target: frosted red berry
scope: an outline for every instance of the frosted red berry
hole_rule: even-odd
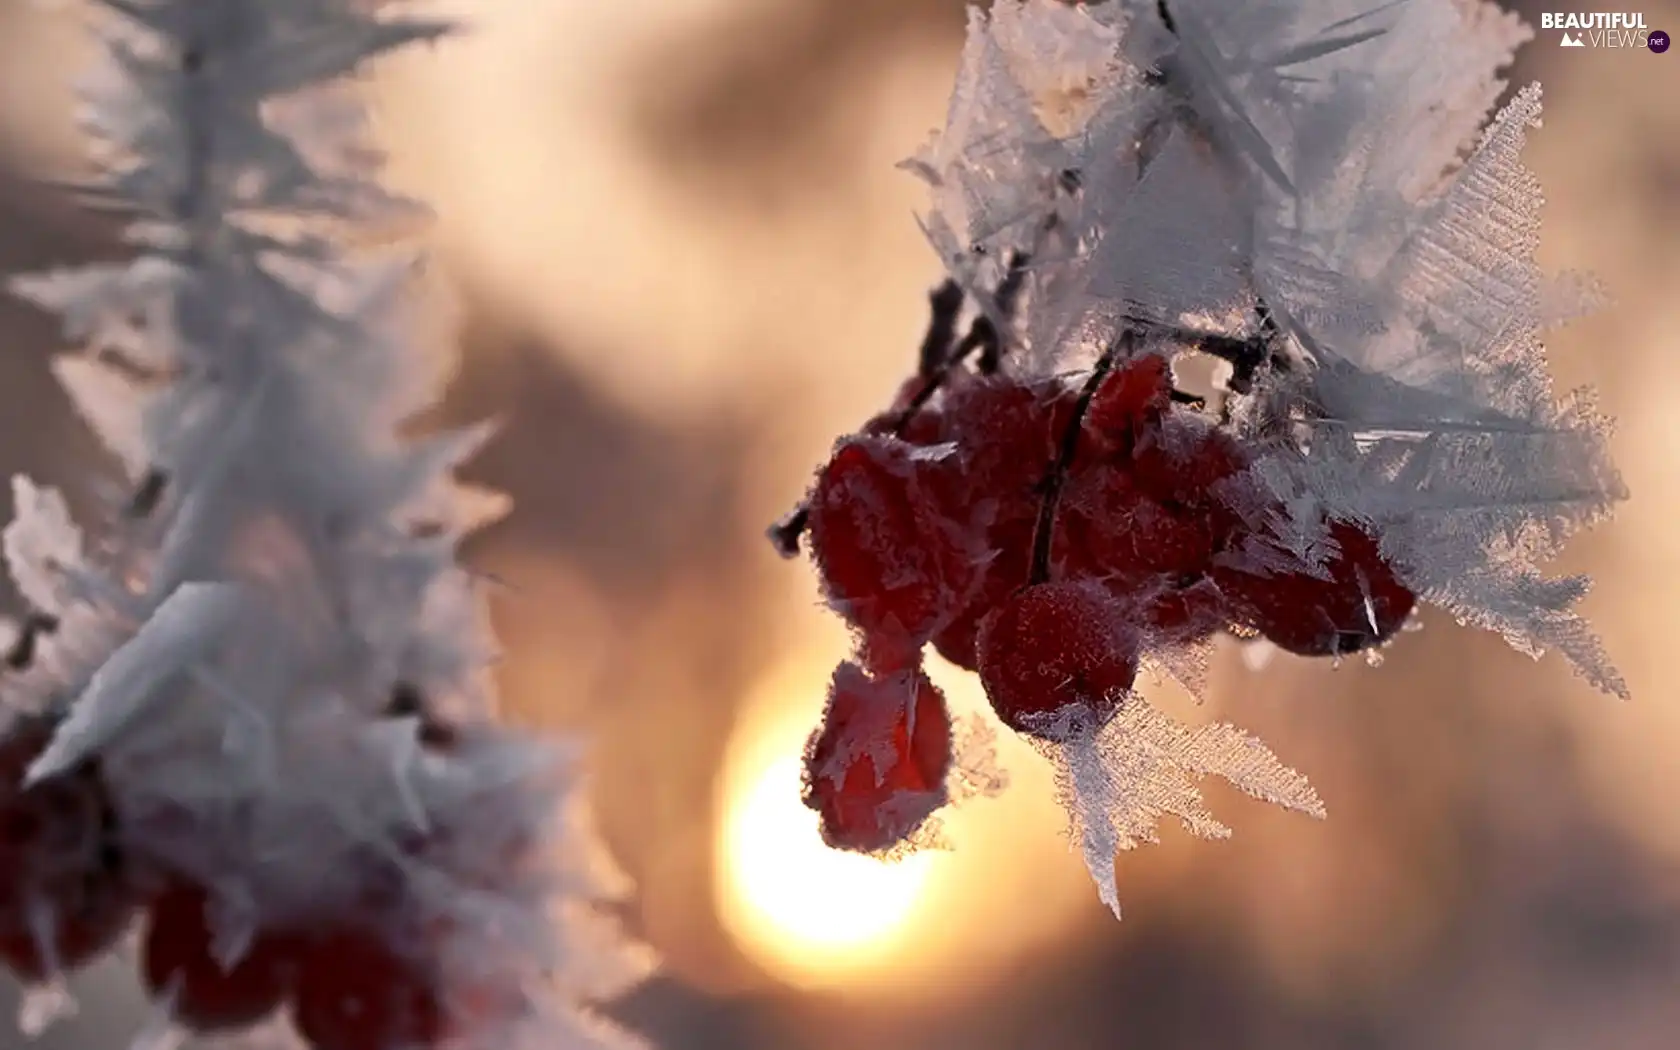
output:
[[[1119,600],[1101,585],[1087,580],[1046,582],[1019,590],[994,611],[982,625],[977,644],[979,676],[998,718],[1017,732],[1056,740],[1106,723],[1118,711],[1135,680],[1143,640],[1136,606]]]
[[[1098,579],[1114,587],[1140,592],[1155,591],[1176,581],[1198,578],[1207,572],[1225,535],[1218,520],[1199,508],[1165,503],[1143,489],[1121,468],[1088,471],[1071,479],[1057,518],[1057,533],[1052,547],[1053,563],[1063,568],[1065,576]]]
[[[1181,646],[1200,642],[1229,627],[1233,621],[1228,599],[1211,579],[1199,579],[1165,587],[1142,598],[1141,618],[1151,644],[1157,646]]]
[[[1177,407],[1170,358],[1152,351],[1116,363],[1086,399],[1084,382],[957,371],[941,377],[936,394],[920,376],[906,384],[890,412],[874,421],[872,433],[845,441],[819,479],[812,505],[813,544],[830,598],[859,631],[859,660],[872,674],[903,672],[917,665],[926,641],[956,665],[978,672],[1000,719],[1020,732],[1055,739],[1112,717],[1130,689],[1143,654],[1151,649],[1196,644],[1223,628],[1256,628],[1284,648],[1314,656],[1354,651],[1386,640],[1406,619],[1416,601],[1370,535],[1343,523],[1331,528],[1342,549],[1327,566],[1262,573],[1244,553],[1255,542],[1280,545],[1263,534],[1274,500],[1248,471],[1259,449],[1204,415]]]
[[[978,570],[978,578],[967,601],[931,641],[941,656],[960,667],[972,671],[977,669],[976,641],[981,623],[990,612],[1026,583],[1029,577],[1036,502],[1013,500],[1006,504],[997,502],[1003,515],[984,532],[988,549],[982,557]]]
[[[1070,412],[1076,394],[1060,383],[1028,383],[1002,376],[966,376],[951,385],[942,404],[942,439],[956,446],[971,501],[996,499],[1013,502],[1032,497],[1038,490],[1055,455],[1060,438],[1059,418]]]
[[[974,577],[977,551],[968,549],[960,529],[935,503],[929,476],[945,468],[914,446],[894,438],[862,437],[844,441],[820,474],[810,500],[810,534],[812,550],[831,601],[864,636],[867,660],[876,668],[889,670],[911,665],[925,642],[953,613]]]
[[[1382,555],[1377,539],[1355,524],[1339,521],[1331,523],[1329,532],[1339,551],[1322,566],[1326,579],[1303,568],[1297,571],[1259,575],[1224,566],[1216,570],[1215,578],[1242,620],[1285,651],[1315,657],[1357,652],[1383,643],[1402,627],[1415,607],[1416,597]]]
[[[1100,448],[1127,449],[1158,425],[1171,407],[1172,376],[1170,365],[1164,356],[1151,353],[1127,361],[1112,371],[1097,389],[1086,412],[1083,423],[1085,437]]]
[[[1234,438],[1208,421],[1189,414],[1170,416],[1134,449],[1130,458],[1129,470],[1137,485],[1153,497],[1167,503],[1223,508],[1237,493],[1220,491],[1219,486],[1247,469],[1251,460],[1251,453]]]
[[[919,668],[876,677],[849,661],[836,668],[823,721],[808,743],[805,758],[805,803],[820,815],[823,838],[833,847],[863,852],[879,852],[900,844],[946,801],[945,779],[952,757],[951,725],[943,695]]]
[[[232,1030],[255,1024],[281,1007],[292,987],[300,961],[300,941],[272,931],[258,931],[232,966],[225,966],[217,956],[209,894],[202,887],[180,884],[161,895],[151,906],[142,957],[142,974],[147,990],[155,997],[168,995],[173,1019],[185,1028],[200,1033]]]

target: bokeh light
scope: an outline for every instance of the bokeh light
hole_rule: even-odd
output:
[[[799,803],[800,763],[791,756],[771,765],[738,803],[727,824],[725,852],[735,887],[745,904],[776,929],[778,943],[828,953],[871,947],[890,937],[909,914],[926,882],[926,857],[916,855],[894,863],[828,849],[818,836],[814,814]]]
[[[845,984],[889,963],[926,888],[933,857],[922,853],[891,862],[829,849],[820,838],[817,815],[801,803],[801,754],[805,737],[816,718],[827,679],[821,664],[811,659],[769,676],[758,691],[764,702],[751,704],[730,748],[723,774],[723,814],[718,845],[720,916],[740,947],[778,978],[800,986]]]

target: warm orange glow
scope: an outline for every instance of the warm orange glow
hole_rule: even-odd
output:
[[[717,904],[721,920],[739,948],[776,979],[802,987],[846,988],[875,996],[965,994],[1000,970],[1097,914],[1089,879],[1062,837],[1063,818],[1054,801],[1048,766],[1021,741],[1005,733],[997,741],[1000,757],[1015,785],[1000,798],[970,800],[941,812],[942,833],[955,851],[924,851],[892,864],[829,850],[820,840],[816,816],[800,802],[800,754],[819,717],[832,666],[847,650],[848,636],[820,610],[814,608],[805,646],[762,680],[747,700],[723,763],[717,845]],[[975,678],[930,657],[929,670],[959,717],[984,708]]]
[[[726,829],[726,865],[741,905],[752,914],[751,923],[768,927],[775,949],[797,957],[802,969],[807,957],[819,957],[828,970],[844,955],[856,959],[886,947],[910,913],[924,887],[928,857],[918,855],[894,864],[826,848],[818,835],[814,815],[799,803],[800,765],[792,755],[770,765],[736,803]]]
[[[747,718],[726,761],[719,848],[721,917],[742,948],[782,980],[806,986],[848,983],[891,961],[925,892],[930,867],[938,858],[922,854],[892,863],[829,849],[821,840],[816,815],[800,802],[800,756],[804,739],[820,708],[824,677],[814,666],[808,674],[796,667],[767,681],[763,693],[787,689],[785,702],[751,705],[766,714]]]

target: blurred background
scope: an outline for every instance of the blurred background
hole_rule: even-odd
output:
[[[508,652],[503,683],[514,718],[594,735],[592,801],[607,845],[638,886],[624,920],[664,956],[663,971],[614,1010],[669,1050],[1072,1050],[1122,1048],[1658,1050],[1680,1046],[1680,680],[1668,631],[1680,622],[1680,416],[1680,53],[1557,48],[1557,32],[1540,33],[1513,78],[1545,82],[1548,114],[1528,153],[1548,189],[1545,263],[1601,274],[1617,305],[1551,340],[1560,386],[1600,386],[1634,498],[1614,521],[1577,542],[1563,568],[1595,574],[1587,609],[1636,694],[1626,706],[1591,693],[1556,658],[1534,663],[1440,615],[1397,642],[1382,668],[1276,659],[1254,670],[1234,645],[1220,652],[1209,708],[1187,716],[1238,721],[1313,779],[1332,814],[1325,824],[1283,815],[1209,784],[1214,807],[1238,832],[1225,844],[1167,839],[1119,860],[1124,923],[1112,921],[1065,843],[1046,768],[1025,748],[1003,741],[1010,791],[960,808],[948,823],[955,850],[888,866],[826,853],[798,800],[796,759],[847,637],[819,606],[809,568],[777,560],[761,533],[797,497],[831,441],[881,405],[909,366],[938,264],[916,228],[920,186],[892,166],[941,122],[964,19],[956,0],[451,0],[476,26],[467,37],[386,64],[372,90],[397,184],[435,204],[434,260],[458,290],[464,365],[445,406],[452,419],[501,415],[507,426],[470,474],[514,493],[517,513],[473,544],[471,561],[513,584],[496,613]],[[0,272],[63,265],[114,251],[113,230],[27,185],[78,157],[67,84],[84,46],[67,14],[13,0],[0,6]],[[0,299],[0,467],[74,480],[96,454],[44,367],[57,342],[52,319]],[[142,1009],[126,978],[100,972],[85,978],[81,1015],[51,1031],[41,1046],[123,1047]],[[1680,31],[1680,2],[1640,0],[1649,27]],[[979,708],[977,686],[948,668],[937,675],[959,707]]]

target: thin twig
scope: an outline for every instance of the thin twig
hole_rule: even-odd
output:
[[[963,301],[962,289],[953,279],[946,279],[930,295],[930,321],[919,351],[918,376],[922,381],[905,405],[888,420],[883,430],[892,436],[901,438],[908,425],[975,350],[981,351],[977,368],[983,375],[995,372],[1001,363],[1002,339],[994,323],[985,315],[978,316],[963,339],[952,347],[956,317]],[[765,534],[783,559],[799,556],[801,538],[809,524],[809,502],[803,501],[771,526]],[[1031,260],[1031,252],[1011,252],[1005,276],[1000,282],[994,296],[1000,315],[1013,317]]]
[[[43,612],[33,611],[25,616],[16,637],[0,659],[9,670],[24,670],[30,667],[35,659],[41,637],[55,633],[61,624],[58,618]]]
[[[1055,521],[1063,489],[1077,451],[1085,417],[1098,390],[1122,354],[1128,355],[1137,343],[1139,333],[1133,327],[1126,327],[1096,362],[1082,389],[1073,409],[1073,414],[1064,431],[1057,456],[1045,480],[1033,537],[1032,558],[1028,586],[1049,581]]]

